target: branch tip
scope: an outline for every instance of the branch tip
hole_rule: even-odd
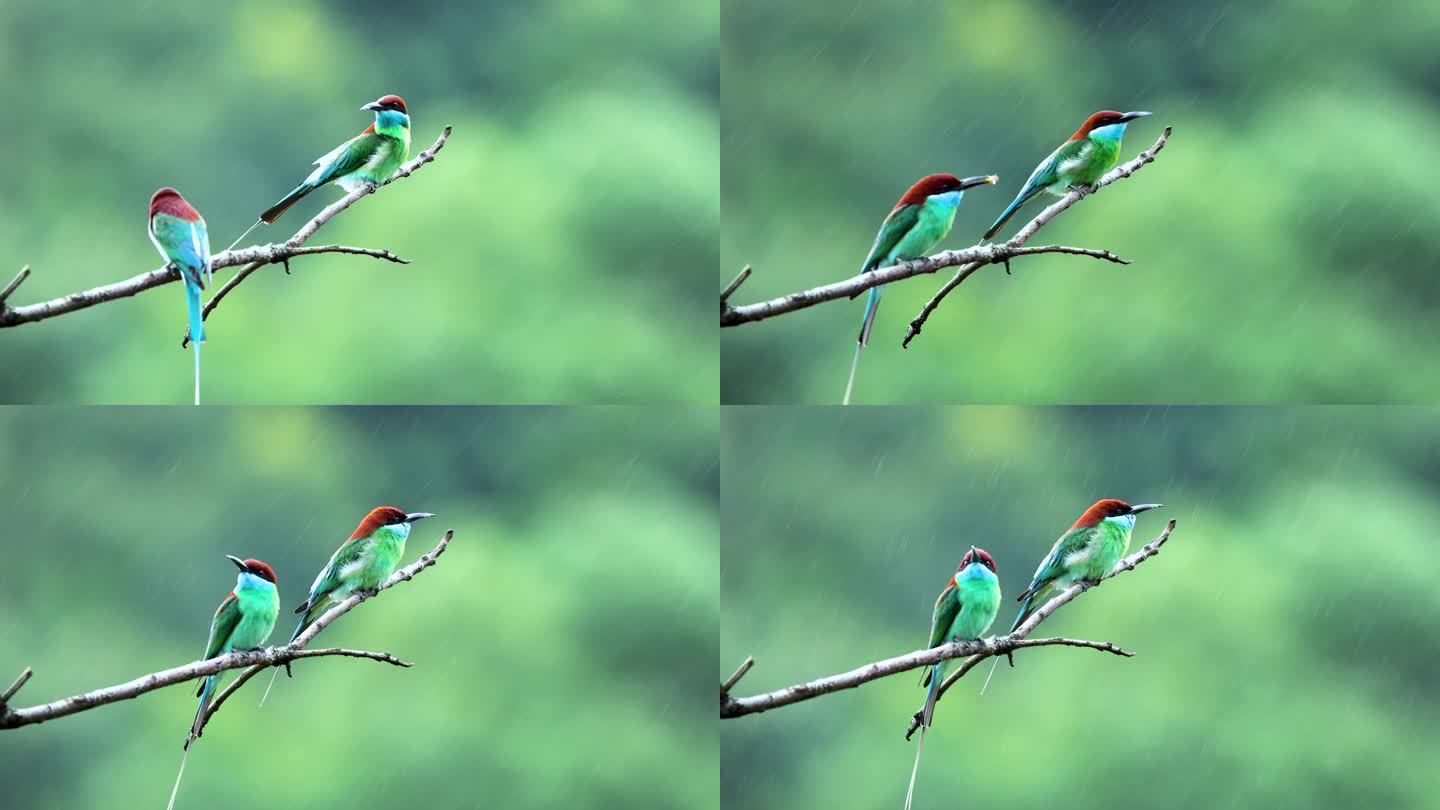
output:
[[[725,680],[721,685],[721,692],[722,696],[726,696],[729,692],[750,669],[754,664],[754,660],[753,656],[748,656],[745,660],[730,677]]]

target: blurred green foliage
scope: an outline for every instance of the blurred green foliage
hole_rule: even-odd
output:
[[[258,0],[227,4],[160,2],[99,4],[74,0],[22,0],[0,4],[0,91],[10,160],[0,198],[0,243],[6,245],[2,285],[27,262],[35,272],[10,302],[24,304],[119,280],[160,266],[145,232],[146,201],[157,186],[175,185],[205,214],[216,250],[223,248],[309,171],[309,162],[368,125],[360,105],[387,91],[405,95],[414,118],[414,153],[431,144],[446,123],[456,130],[435,164],[339,216],[311,241],[389,248],[415,263],[403,267],[359,257],[314,257],[294,261],[292,277],[267,267],[217,309],[205,350],[205,399],[212,403],[715,402],[719,386],[713,285],[705,272],[718,258],[718,7],[714,4],[567,0],[397,3]],[[184,319],[179,285],[0,334],[0,402],[185,402],[191,362],[179,345]],[[341,191],[320,190],[250,241],[282,241]]]
[[[250,808],[258,801],[291,808],[487,807],[660,808],[717,806],[719,780],[712,670],[718,634],[717,412],[713,409],[511,408],[33,408],[0,408],[0,485],[9,519],[0,582],[0,670],[6,683],[27,664],[36,674],[14,702],[27,707],[194,660],[203,650],[213,609],[235,581],[225,553],[262,558],[276,567],[285,611],[271,643],[288,639],[295,604],[334,548],[376,503],[436,512],[409,538],[407,565],[453,528],[456,537],[435,567],[354,610],[319,636],[322,643],[389,651],[416,664],[410,670],[343,658],[300,662],[257,711],[265,680],[255,679],[228,703],[193,749],[177,807]],[[178,686],[41,725],[0,732],[0,777],[6,809],[164,806],[195,705],[194,687]]]
[[[1176,4],[1154,0],[848,3],[725,1],[722,34],[722,285],[747,263],[756,271],[732,302],[747,303],[846,278],[858,269],[886,212],[910,183],[927,173],[1000,174],[1000,185],[968,192],[944,249],[972,245],[1014,195],[1035,165],[1096,109],[1147,109],[1157,114],[1130,127],[1121,156],[1126,160],[1152,143],[1166,124],[1176,130],[1155,164],[1062,215],[1033,241],[1109,249],[1135,262],[1129,268],[1062,255],[1015,262],[1013,276],[987,268],[948,297],[907,351],[899,347],[907,325],[950,273],[890,285],[856,383],[857,402],[1235,401],[1428,402],[1440,397],[1440,355],[1434,351],[1433,313],[1440,304],[1440,200],[1434,192],[1433,147],[1423,134],[1440,129],[1440,51],[1433,46],[1440,4],[1411,0],[1377,6],[1351,0]],[[722,395],[725,402],[838,402],[863,305],[837,302],[723,332]]]
[[[1094,500],[1105,496],[1167,504],[1140,518],[1132,549],[1155,537],[1170,517],[1179,523],[1164,551],[1141,568],[1078,598],[1042,626],[1041,633],[1112,641],[1137,653],[1131,660],[1064,647],[1024,652],[979,696],[984,668],[961,681],[940,703],[915,788],[917,807],[1091,808],[1418,807],[1433,805],[1440,707],[1434,688],[1434,663],[1440,659],[1440,596],[1433,587],[1440,408],[904,407],[880,409],[726,409],[722,457],[722,678],[749,654],[757,660],[736,694],[754,695],[923,647],[935,598],[971,543],[995,554],[1005,597],[994,633],[1009,628],[1018,595],[1055,538]],[[722,805],[741,809],[900,806],[914,755],[902,732],[923,697],[917,670],[771,712],[721,722]]]

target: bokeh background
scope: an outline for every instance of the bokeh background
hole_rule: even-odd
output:
[[[411,670],[344,658],[301,662],[256,711],[264,680],[254,679],[219,712],[191,753],[177,807],[253,808],[258,790],[279,806],[302,808],[479,807],[673,808],[718,806],[718,764],[712,672],[718,633],[717,413],[684,409],[514,408],[210,409],[0,408],[0,487],[8,520],[0,587],[0,667],[6,684],[27,664],[36,674],[13,702],[34,705],[193,660],[202,652],[215,606],[235,581],[224,553],[260,557],[277,568],[283,606],[293,607],[332,551],[371,507],[384,502],[437,513],[409,538],[407,565],[454,528],[455,539],[434,567],[353,610],[319,637],[322,644],[387,650],[415,664]],[[0,777],[7,809],[162,806],[168,797],[195,704],[193,687],[180,685],[41,725],[0,732]],[[271,642],[282,643],[293,628],[286,610]]]
[[[718,216],[718,4],[569,0],[384,3],[331,0],[252,0],[230,3],[9,0],[0,6],[0,106],[7,110],[9,163],[0,197],[0,287],[25,263],[35,272],[10,302],[18,306],[129,277],[161,264],[144,231],[147,200],[157,186],[175,185],[203,212],[219,251],[310,171],[310,162],[370,123],[359,106],[388,91],[406,96],[414,121],[412,154],[433,143],[446,123],[455,133],[435,163],[342,214],[310,242],[385,247],[414,262],[406,267],[359,257],[316,256],[259,272],[216,311],[204,352],[207,403],[715,402],[718,388],[713,282]],[[183,331],[183,298],[178,285],[37,324],[0,331],[0,402],[188,402],[191,361],[177,343]],[[312,194],[274,226],[258,228],[246,242],[282,241],[342,192],[332,188]]]
[[[1109,249],[1135,262],[1129,268],[1066,255],[1016,261],[1014,277],[986,268],[946,299],[908,350],[899,348],[906,326],[950,274],[908,280],[889,286],[856,385],[856,402],[1433,402],[1440,394],[1440,355],[1433,351],[1433,314],[1440,301],[1440,201],[1434,192],[1433,148],[1422,134],[1440,129],[1440,51],[1433,46],[1440,5],[1416,0],[1376,6],[1356,0],[1174,3],[1151,0],[908,1],[833,4],[790,0],[724,0],[722,30],[722,240],[719,284],[750,263],[756,272],[732,301],[743,304],[843,279],[857,271],[884,216],[910,183],[927,173],[1000,174],[1000,185],[968,192],[944,249],[974,244],[1037,164],[1097,108],[1155,111],[1129,129],[1121,155],[1132,158],[1171,124],[1175,135],[1153,166],[1064,213],[1033,241]],[[864,302],[827,304],[722,333],[722,396],[726,402],[839,402]]]
[[[726,409],[722,458],[722,679],[749,654],[757,661],[735,692],[752,695],[918,649],[926,642],[934,599],[972,542],[995,554],[1005,595],[995,633],[1010,627],[1018,594],[1055,538],[1095,499],[1108,496],[1168,505],[1139,519],[1132,549],[1154,538],[1171,517],[1178,527],[1159,557],[1075,600],[1040,627],[1042,634],[1109,640],[1138,653],[1131,659],[1063,647],[1024,652],[978,697],[984,670],[962,680],[941,702],[920,765],[915,806],[1036,808],[1421,807],[1433,804],[1440,704],[1433,688],[1440,616],[1433,566],[1440,408],[897,407],[883,409]],[[739,808],[899,807],[915,753],[902,734],[923,697],[917,670],[792,706],[721,723],[723,806]]]

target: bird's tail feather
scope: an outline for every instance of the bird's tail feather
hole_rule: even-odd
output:
[[[275,683],[276,679],[278,676],[279,668],[275,667],[272,673],[272,677],[267,686],[265,691],[262,695],[262,698],[257,707],[263,707],[268,696]]]
[[[290,192],[278,202],[260,215],[260,221],[271,225],[292,206],[309,193],[314,190],[314,186],[303,183]]]
[[[257,219],[257,221],[253,224],[226,248],[226,251],[232,250],[243,239],[258,226],[263,223],[263,220]]]
[[[861,328],[857,340],[863,345],[868,345],[870,335],[880,300],[883,285],[870,288]]]
[[[205,678],[199,690],[199,703],[196,715],[184,746],[186,750],[200,735],[203,728],[205,717],[218,676],[213,675]]]
[[[166,810],[173,810],[186,763],[188,760],[188,743],[182,755],[182,761]]]
[[[943,681],[948,661],[943,661],[931,667],[926,699],[922,713],[922,725],[927,727],[932,724],[935,706],[938,699],[938,694],[940,686]]]
[[[913,795],[913,791],[918,771],[918,765],[926,733],[926,726],[922,724],[919,731],[919,739],[917,742],[917,748],[911,776],[904,807],[906,810],[910,810],[912,803]]]
[[[1036,188],[1017,196],[1007,208],[1001,214],[982,238],[988,240],[994,237],[1011,217],[1026,203],[1043,190],[1042,186]]]
[[[857,338],[857,343],[848,380],[842,401],[842,405],[849,405],[861,352],[868,342],[881,295],[881,286],[870,288],[860,331]]]

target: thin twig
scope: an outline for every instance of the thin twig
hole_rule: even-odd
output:
[[[1022,245],[1053,219],[1084,198],[1121,179],[1127,178],[1144,166],[1154,161],[1155,157],[1168,141],[1172,128],[1167,126],[1154,144],[1133,159],[1107,173],[1093,187],[1072,189],[1058,201],[1047,207],[1023,227],[1005,244],[1013,247]],[[901,346],[907,348],[913,338],[919,334],[925,322],[944,298],[985,263],[963,266],[924,306],[918,315],[910,323]]]
[[[721,293],[720,298],[721,308],[725,307],[730,296],[748,279],[752,272],[752,267],[747,264],[742,270],[724,289]]]
[[[722,698],[728,694],[743,676],[747,673],[754,663],[754,658],[751,656],[746,658],[733,674],[721,684],[721,692]]]
[[[117,282],[73,293],[46,301],[14,308],[0,306],[0,328],[45,320],[127,297],[179,280],[179,273],[169,265]],[[302,245],[322,226],[362,197],[374,192],[377,187],[365,186],[351,193],[323,210],[284,243],[251,247],[221,252],[212,256],[212,270],[241,265],[281,263],[292,256],[307,254]],[[383,186],[410,175],[421,166],[432,161],[450,136],[451,127],[447,125],[435,143],[400,168]],[[390,252],[358,248],[309,251],[362,254],[398,261]],[[244,273],[247,277],[255,268],[247,268]],[[233,287],[233,278],[225,291]]]
[[[154,690],[232,669],[247,668],[244,674],[229,686],[213,701],[205,718],[208,723],[220,702],[255,672],[302,658],[329,656],[360,657],[408,668],[410,664],[386,652],[376,652],[344,648],[303,649],[318,632],[367,598],[400,582],[407,581],[420,571],[434,564],[453,536],[453,531],[447,531],[437,545],[414,563],[396,572],[374,592],[353,594],[332,607],[293,642],[287,645],[250,651],[234,652],[145,675],[128,682],[32,707],[0,710],[0,729],[16,728],[55,719],[123,700],[133,699]],[[6,693],[12,694],[30,677],[28,668]]]
[[[33,670],[27,666],[5,691],[0,694],[0,708],[3,708],[15,694],[30,679],[33,674]]]
[[[5,302],[14,291],[27,279],[31,272],[30,265],[25,265],[6,287],[0,293],[0,311],[5,310]]]

